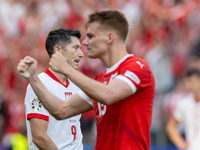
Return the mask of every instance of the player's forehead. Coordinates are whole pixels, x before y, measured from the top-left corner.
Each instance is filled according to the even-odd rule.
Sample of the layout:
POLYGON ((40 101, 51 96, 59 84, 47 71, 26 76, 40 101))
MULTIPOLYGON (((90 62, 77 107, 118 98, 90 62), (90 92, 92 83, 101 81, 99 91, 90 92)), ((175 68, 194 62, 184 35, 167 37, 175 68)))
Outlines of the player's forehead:
POLYGON ((105 30, 101 24, 97 22, 93 22, 95 23, 91 23, 87 25, 87 29, 86 34, 89 35, 93 35, 103 33, 105 30))
POLYGON ((70 36, 71 40, 71 41, 67 46, 71 47, 76 46, 77 46, 81 47, 80 40, 79 38, 78 40, 78 38, 74 36, 70 36))

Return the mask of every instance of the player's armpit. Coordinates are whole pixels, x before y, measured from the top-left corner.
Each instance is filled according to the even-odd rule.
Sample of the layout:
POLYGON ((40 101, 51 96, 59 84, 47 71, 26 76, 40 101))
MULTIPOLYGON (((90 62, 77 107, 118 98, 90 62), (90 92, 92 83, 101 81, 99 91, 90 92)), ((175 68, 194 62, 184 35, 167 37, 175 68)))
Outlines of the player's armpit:
POLYGON ((35 118, 31 118, 30 120, 29 118, 31 130, 32 136, 32 140, 33 142, 39 149, 44 150, 58 150, 58 149, 51 139, 50 138, 46 133, 46 132, 48 125, 48 121, 41 119, 35 118))

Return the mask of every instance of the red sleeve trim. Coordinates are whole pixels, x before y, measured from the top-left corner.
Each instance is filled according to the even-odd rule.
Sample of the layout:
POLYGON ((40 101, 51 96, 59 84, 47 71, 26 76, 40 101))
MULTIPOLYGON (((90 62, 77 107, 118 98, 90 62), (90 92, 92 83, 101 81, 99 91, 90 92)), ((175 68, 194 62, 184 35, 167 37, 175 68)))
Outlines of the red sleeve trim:
POLYGON ((30 118, 35 118, 42 119, 48 121, 49 121, 49 117, 45 115, 34 113, 29 113, 31 114, 27 114, 27 120, 32 119, 30 118))

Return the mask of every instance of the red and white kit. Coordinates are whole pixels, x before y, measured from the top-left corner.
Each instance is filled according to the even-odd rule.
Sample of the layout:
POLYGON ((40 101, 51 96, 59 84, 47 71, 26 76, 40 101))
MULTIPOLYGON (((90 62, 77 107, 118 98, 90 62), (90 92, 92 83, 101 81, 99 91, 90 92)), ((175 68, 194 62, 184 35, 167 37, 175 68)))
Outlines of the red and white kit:
POLYGON ((193 94, 191 94, 187 96, 179 102, 174 112, 174 116, 173 114, 174 119, 178 121, 178 122, 182 122, 184 125, 186 137, 187 143, 188 141, 188 146, 189 146, 187 150, 199 150, 200 148, 200 101, 196 102, 194 97, 193 94))
MULTIPOLYGON (((47 135, 48 135, 58 148, 60 150, 83 150, 82 139, 82 135, 80 125, 80 119, 81 115, 79 115, 63 120, 56 120, 44 107, 34 92, 32 88, 29 83, 25 98, 26 115, 27 121, 26 120, 27 126, 28 139, 29 145, 29 149, 32 150, 38 150, 37 146, 32 142, 32 138, 30 126, 29 119, 34 118, 44 119, 44 120, 48 121, 47 135)), ((38 75, 39 78, 48 90, 56 96, 62 100, 65 101, 72 95, 80 91, 80 88, 78 87, 73 83, 69 80, 67 81, 67 85, 62 84, 54 74, 48 69, 45 70, 45 71, 38 75)))
MULTIPOLYGON (((150 130, 152 114, 152 106, 153 102, 155 85, 155 81, 152 73, 146 61, 135 56, 131 55, 126 55, 126 56, 110 68, 108 68, 94 79, 107 85, 112 79, 117 78, 122 80, 128 84, 132 89, 132 95, 111 105, 104 105, 100 103, 93 100, 93 106, 96 118, 97 132, 97 137, 95 146, 94 150, 150 150, 150 130)), ((79 93, 79 95, 86 100, 88 98, 84 98, 83 93, 79 93)))

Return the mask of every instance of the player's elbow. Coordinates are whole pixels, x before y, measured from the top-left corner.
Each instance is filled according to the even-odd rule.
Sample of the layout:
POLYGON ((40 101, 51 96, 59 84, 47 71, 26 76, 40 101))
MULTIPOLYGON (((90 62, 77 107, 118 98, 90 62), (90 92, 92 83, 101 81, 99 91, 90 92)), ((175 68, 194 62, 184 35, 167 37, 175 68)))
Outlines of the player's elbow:
POLYGON ((71 110, 69 109, 63 104, 62 108, 61 106, 60 109, 58 109, 52 114, 54 117, 55 118, 58 120, 61 120, 66 119, 72 116, 67 115, 70 114, 67 112, 71 110))
POLYGON ((61 112, 57 113, 51 115, 53 115, 55 119, 60 120, 66 119, 67 117, 61 112))
POLYGON ((64 117, 63 119, 61 115, 53 115, 53 116, 56 120, 60 120, 64 119, 64 117))
POLYGON ((39 146, 37 145, 40 145, 40 140, 36 138, 32 137, 32 141, 35 145, 39 146))
POLYGON ((37 147, 41 147, 40 146, 44 140, 44 135, 40 134, 36 134, 38 135, 33 135, 32 137, 32 141, 37 147))
POLYGON ((59 114, 55 115, 53 115, 55 119, 56 118, 58 120, 62 120, 67 118, 63 116, 65 115, 59 114))
POLYGON ((112 94, 105 94, 107 95, 103 95, 101 96, 99 101, 103 104, 108 105, 110 105, 114 103, 115 102, 114 95, 112 94))

